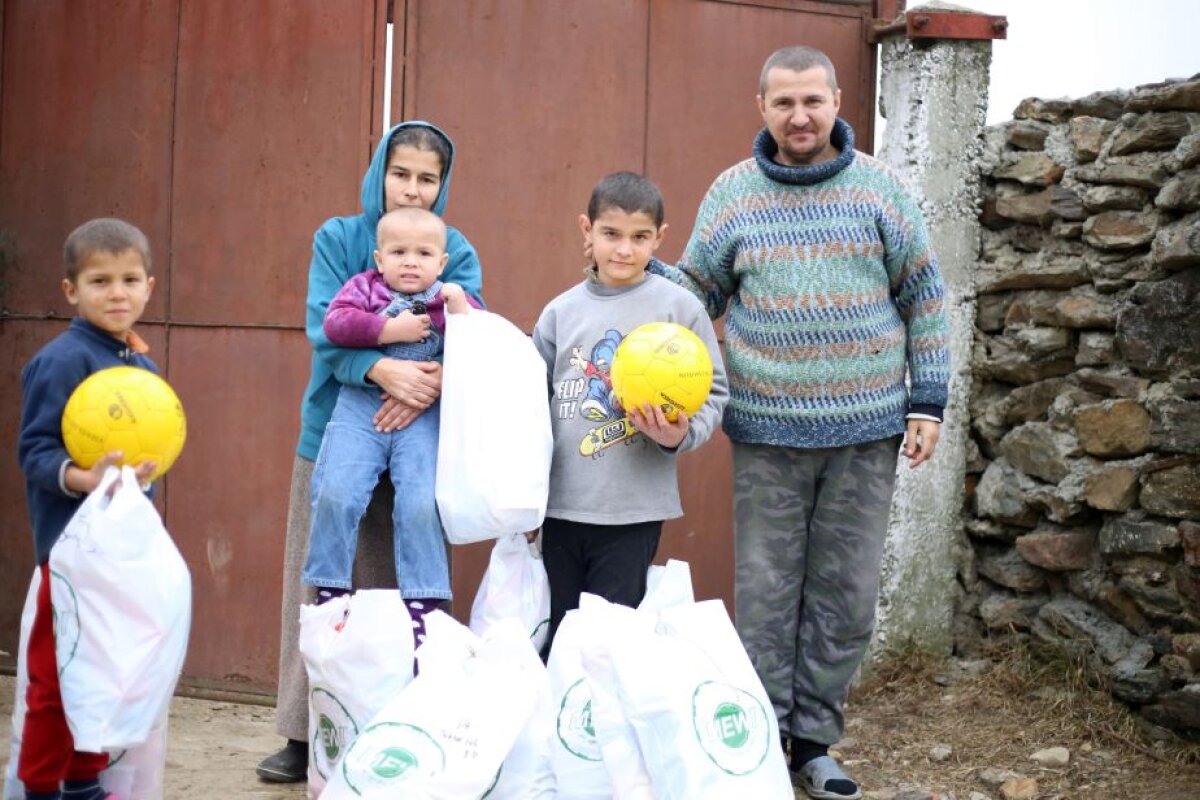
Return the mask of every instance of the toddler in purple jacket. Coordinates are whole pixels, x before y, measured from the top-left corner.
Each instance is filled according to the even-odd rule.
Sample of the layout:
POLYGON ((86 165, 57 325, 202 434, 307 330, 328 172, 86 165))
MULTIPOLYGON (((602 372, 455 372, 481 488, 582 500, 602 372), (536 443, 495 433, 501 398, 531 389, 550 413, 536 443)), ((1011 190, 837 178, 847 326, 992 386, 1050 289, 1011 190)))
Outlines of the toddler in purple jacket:
MULTIPOLYGON (((316 460, 312 481, 312 516, 307 558, 302 577, 305 584, 316 587, 318 603, 350 591, 359 524, 381 473, 387 468, 396 491, 393 513, 396 575, 406 597, 425 599, 409 603, 418 644, 423 638, 423 615, 451 595, 448 561, 434 493, 440 408, 437 402, 400 431, 377 431, 373 418, 379 407, 381 390, 342 384, 316 460)), ((458 285, 437 280, 447 261, 445 223, 431 211, 407 206, 382 215, 376 231, 375 269, 353 276, 331 301, 323 326, 329 340, 340 347, 382 347, 386 356, 412 361, 441 359, 446 313, 465 313, 478 304, 458 285)))

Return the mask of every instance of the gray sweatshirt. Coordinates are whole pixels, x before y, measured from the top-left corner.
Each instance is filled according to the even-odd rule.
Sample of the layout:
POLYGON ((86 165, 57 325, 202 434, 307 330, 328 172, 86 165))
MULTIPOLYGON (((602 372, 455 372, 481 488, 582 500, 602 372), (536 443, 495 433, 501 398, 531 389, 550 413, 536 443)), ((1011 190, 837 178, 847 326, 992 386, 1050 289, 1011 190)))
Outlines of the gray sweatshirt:
POLYGON ((547 517, 587 523, 614 525, 664 520, 682 516, 675 454, 701 446, 716 428, 728 399, 728 386, 723 361, 712 323, 700 302, 691 293, 657 275, 647 274, 645 279, 632 287, 606 287, 591 277, 555 298, 543 311, 533 331, 533 342, 547 364, 554 440, 547 517), (677 450, 664 449, 632 428, 612 391, 608 371, 617 346, 625 335, 642 324, 657 321, 675 322, 691 329, 706 344, 713 362, 713 385, 705 405, 689 421, 688 434, 677 450))

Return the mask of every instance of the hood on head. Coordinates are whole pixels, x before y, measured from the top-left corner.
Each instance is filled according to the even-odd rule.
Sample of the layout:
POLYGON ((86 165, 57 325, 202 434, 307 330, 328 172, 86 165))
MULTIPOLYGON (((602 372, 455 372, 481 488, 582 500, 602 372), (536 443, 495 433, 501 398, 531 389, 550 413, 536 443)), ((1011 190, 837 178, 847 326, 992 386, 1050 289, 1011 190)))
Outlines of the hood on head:
POLYGON ((383 136, 375 150, 369 166, 363 178, 361 190, 361 202, 364 216, 372 231, 383 213, 384 205, 384 182, 387 158, 388 145, 398 130, 411 127, 422 127, 429 128, 445 140, 449 148, 450 156, 448 163, 444 165, 442 180, 439 193, 431 210, 439 216, 443 214, 447 200, 455 151, 453 142, 441 129, 428 122, 416 120, 398 123, 383 136))

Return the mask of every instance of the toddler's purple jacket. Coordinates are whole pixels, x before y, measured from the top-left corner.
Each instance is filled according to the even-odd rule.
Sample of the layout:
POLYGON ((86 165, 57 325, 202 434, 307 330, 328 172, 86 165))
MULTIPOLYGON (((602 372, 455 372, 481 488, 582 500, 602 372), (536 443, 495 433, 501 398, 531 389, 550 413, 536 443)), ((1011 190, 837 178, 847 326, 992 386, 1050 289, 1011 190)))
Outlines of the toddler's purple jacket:
MULTIPOLYGON (((380 314, 392 301, 392 291, 377 269, 370 269, 355 275, 345 283, 332 300, 326 313, 323 326, 326 335, 332 343, 342 347, 377 347, 379 336, 387 319, 380 314)), ((445 331, 444 299, 438 294, 425 302, 431 326, 440 333, 445 331)), ((467 293, 468 303, 475 308, 482 308, 481 304, 467 293)))

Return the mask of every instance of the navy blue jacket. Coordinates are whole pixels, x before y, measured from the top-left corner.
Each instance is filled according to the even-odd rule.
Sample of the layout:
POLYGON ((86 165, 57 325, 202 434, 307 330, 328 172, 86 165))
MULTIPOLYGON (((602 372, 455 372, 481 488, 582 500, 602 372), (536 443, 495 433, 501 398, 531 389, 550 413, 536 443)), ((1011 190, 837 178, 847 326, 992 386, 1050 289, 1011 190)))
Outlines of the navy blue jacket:
POLYGON ((22 412, 18 443, 18 459, 26 480, 27 503, 32 523, 37 564, 46 563, 53 545, 82 501, 83 496, 68 493, 63 483, 65 468, 70 459, 64 445, 61 430, 61 418, 68 399, 75 388, 92 373, 110 367, 128 365, 139 367, 158 373, 156 365, 148 357, 131 351, 126 344, 77 316, 68 329, 43 347, 22 370, 22 412))

